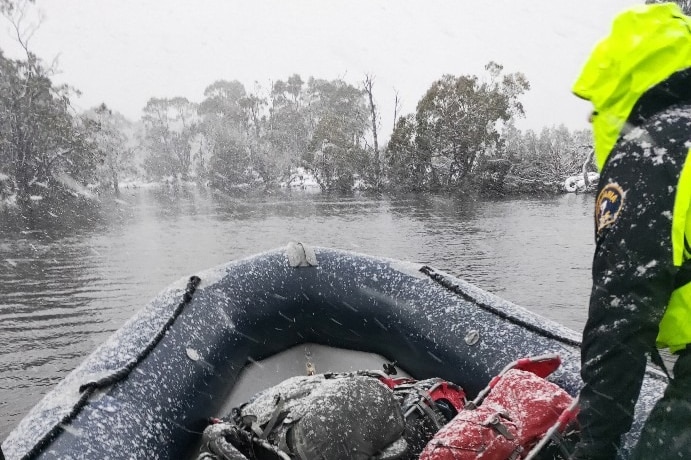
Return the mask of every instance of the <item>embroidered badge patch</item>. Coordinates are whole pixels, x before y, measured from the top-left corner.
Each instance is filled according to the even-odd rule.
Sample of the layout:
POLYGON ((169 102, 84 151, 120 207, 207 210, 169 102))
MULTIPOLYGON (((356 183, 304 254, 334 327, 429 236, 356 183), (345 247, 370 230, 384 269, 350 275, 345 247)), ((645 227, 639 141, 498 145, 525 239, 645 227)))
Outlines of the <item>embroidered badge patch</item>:
POLYGON ((596 230, 598 234, 603 229, 610 226, 616 222, 624 203, 625 194, 621 187, 616 183, 610 183, 603 188, 597 196, 595 214, 596 230))

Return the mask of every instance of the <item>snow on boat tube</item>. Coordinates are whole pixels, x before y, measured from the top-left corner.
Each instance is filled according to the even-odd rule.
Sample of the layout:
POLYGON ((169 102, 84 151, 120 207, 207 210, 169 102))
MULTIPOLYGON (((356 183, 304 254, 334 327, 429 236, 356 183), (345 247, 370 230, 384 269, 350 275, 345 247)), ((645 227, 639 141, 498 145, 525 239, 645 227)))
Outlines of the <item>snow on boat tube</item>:
MULTIPOLYGON (((172 285, 155 298, 40 401, 9 435, 2 447, 8 459, 168 459, 195 458, 207 419, 227 414, 230 407, 246 400, 248 395, 295 375, 305 375, 305 364, 315 366, 319 372, 365 369, 395 361, 401 370, 418 379, 438 377, 460 384, 472 399, 506 363, 522 357, 558 353, 565 364, 549 378, 574 396, 579 390, 579 334, 447 274, 422 265, 324 248, 313 248, 298 243, 214 268, 172 285), (253 376, 244 371, 248 366, 260 372, 253 376)), ((655 401, 660 397, 668 381, 660 372, 648 368, 631 432, 627 436, 622 454, 625 459, 655 401)))

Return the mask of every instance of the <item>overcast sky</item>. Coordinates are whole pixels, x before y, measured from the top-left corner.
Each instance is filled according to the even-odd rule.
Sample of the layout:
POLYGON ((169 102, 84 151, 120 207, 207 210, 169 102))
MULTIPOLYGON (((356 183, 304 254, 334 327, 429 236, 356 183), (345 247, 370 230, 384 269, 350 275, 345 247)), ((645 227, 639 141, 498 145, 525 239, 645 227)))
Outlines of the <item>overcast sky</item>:
MULTIPOLYGON (((44 19, 29 43, 31 49, 48 63, 56 57, 60 73, 54 81, 70 83, 84 94, 74 104, 80 111, 103 102, 135 121, 149 98, 183 96, 200 103, 205 87, 217 80, 239 80, 251 91, 255 82, 268 89, 272 80, 285 79, 294 73, 328 79, 340 78, 357 85, 367 73, 375 77, 375 98, 380 107, 383 135, 389 136, 393 122, 394 94, 398 91, 403 114, 413 112, 418 101, 433 82, 444 74, 484 74, 484 65, 492 59, 503 65, 506 72, 524 72, 533 88, 522 98, 527 114, 518 127, 537 129, 563 123, 571 129, 585 128, 589 105, 570 94, 570 87, 595 42, 607 34, 614 14, 640 1, 621 0, 323 0, 37 0, 31 14, 42 12, 44 19)), ((1 22, 0 48, 12 57, 20 57, 6 22, 1 22)))

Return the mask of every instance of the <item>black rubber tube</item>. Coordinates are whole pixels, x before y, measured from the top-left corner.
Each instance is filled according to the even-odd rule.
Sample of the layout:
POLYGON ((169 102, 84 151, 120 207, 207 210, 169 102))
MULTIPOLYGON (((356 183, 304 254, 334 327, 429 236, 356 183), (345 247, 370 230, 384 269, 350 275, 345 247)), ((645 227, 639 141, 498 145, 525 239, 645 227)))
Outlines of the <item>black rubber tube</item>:
MULTIPOLYGON (((109 375, 96 381, 86 383, 79 388, 81 395, 71 410, 38 441, 31 450, 24 455, 20 460, 30 460, 34 458, 58 435, 64 430, 63 426, 68 424, 77 417, 92 395, 96 390, 105 388, 125 379, 136 366, 147 357, 165 335, 187 304, 191 301, 194 294, 201 281, 200 277, 192 276, 188 281, 183 298, 166 322, 149 343, 146 348, 121 368, 109 375)), ((0 450, 0 460, 4 459, 0 450)))

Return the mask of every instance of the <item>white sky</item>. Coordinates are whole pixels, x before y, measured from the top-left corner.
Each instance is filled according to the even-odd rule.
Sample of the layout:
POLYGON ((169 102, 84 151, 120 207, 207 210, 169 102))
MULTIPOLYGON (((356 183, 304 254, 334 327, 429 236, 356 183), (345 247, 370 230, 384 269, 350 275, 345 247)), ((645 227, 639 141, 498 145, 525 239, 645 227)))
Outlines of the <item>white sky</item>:
MULTIPOLYGON (((622 9, 642 1, 616 0, 181 0, 36 0, 34 10, 43 12, 44 20, 30 42, 30 48, 48 63, 57 57, 59 73, 53 81, 69 83, 84 94, 74 102, 77 109, 86 109, 102 102, 136 121, 149 98, 183 96, 200 103, 205 88, 218 79, 239 80, 251 91, 255 80, 268 89, 273 81, 298 73, 306 80, 310 76, 328 79, 340 78, 357 85, 367 72, 375 77, 375 97, 380 109, 383 135, 388 138, 393 121, 394 91, 398 91, 403 114, 414 112, 417 102, 433 82, 446 73, 483 75, 486 62, 493 60, 503 65, 506 72, 522 71, 531 83, 531 89, 522 99, 528 116, 517 126, 534 129, 563 123, 571 129, 585 129, 589 104, 571 95, 570 88, 595 42, 608 33, 613 16, 622 9)), ((0 47, 10 57, 20 57, 6 22, 0 24, 0 47)))

